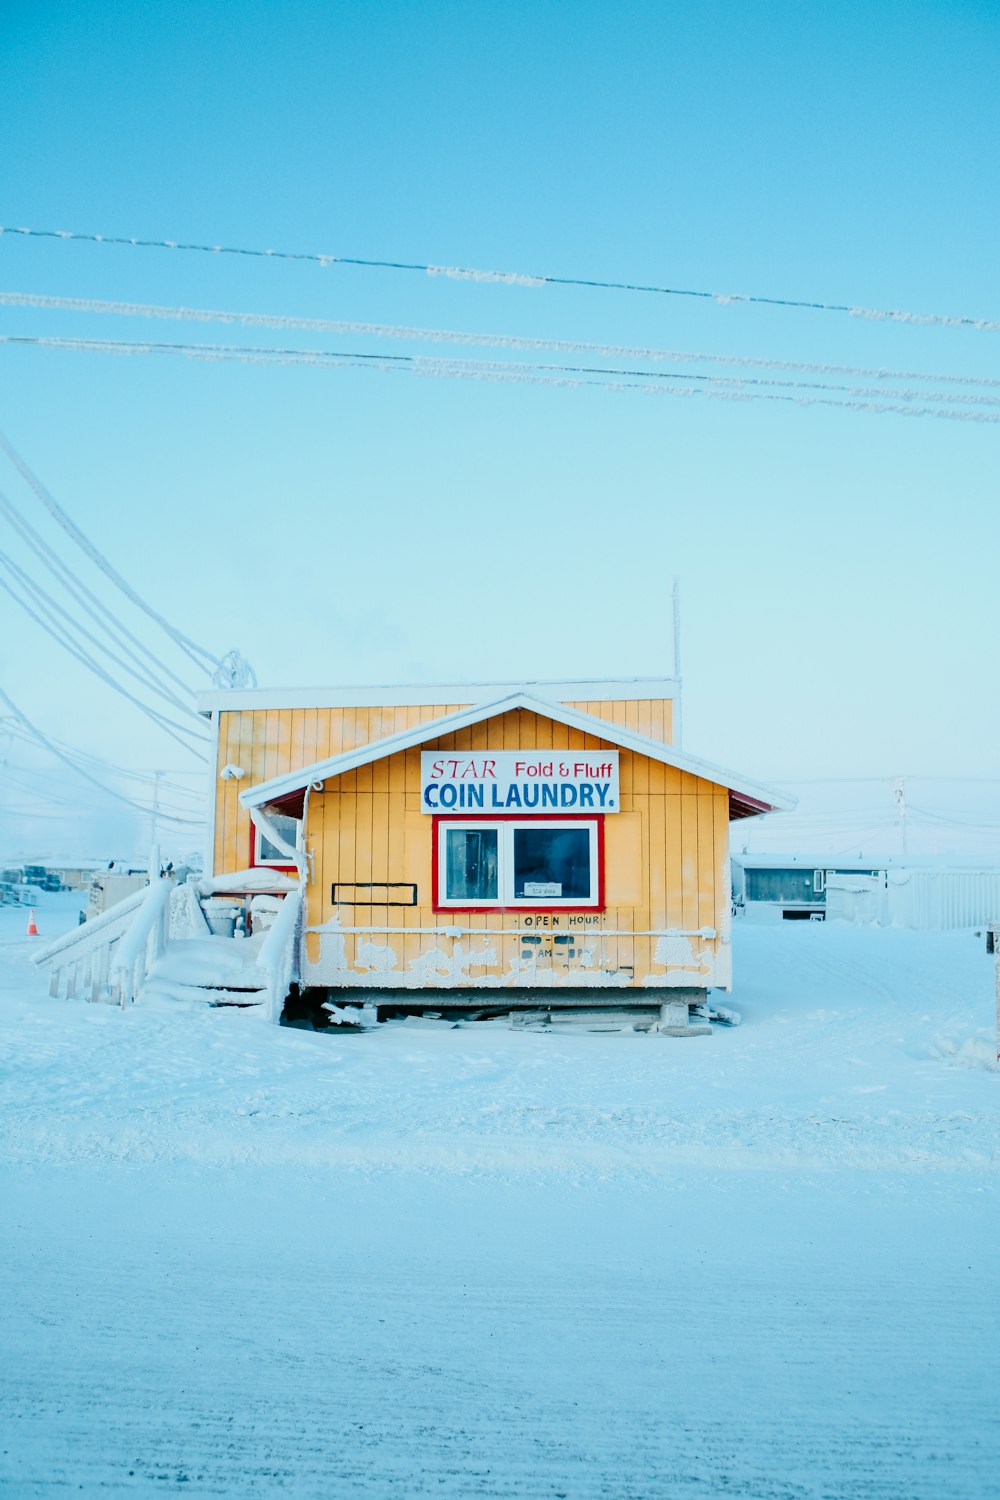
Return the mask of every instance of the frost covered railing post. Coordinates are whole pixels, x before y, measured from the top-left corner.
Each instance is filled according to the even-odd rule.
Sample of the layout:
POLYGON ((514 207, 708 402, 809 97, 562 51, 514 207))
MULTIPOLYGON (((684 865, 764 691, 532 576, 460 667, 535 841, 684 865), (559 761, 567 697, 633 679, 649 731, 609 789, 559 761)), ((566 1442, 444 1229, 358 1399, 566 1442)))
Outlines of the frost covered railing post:
POLYGON ((302 908, 302 889, 286 894, 276 918, 262 945, 257 958, 257 965, 266 977, 268 995, 266 1008, 268 1020, 278 1022, 290 985, 298 976, 297 959, 300 915, 302 908))
POLYGON ((109 977, 116 949, 124 938, 147 896, 147 890, 143 888, 105 912, 57 939, 33 956, 33 962, 51 970, 49 993, 54 999, 64 994, 66 999, 74 999, 81 985, 87 998, 93 1001, 101 1000, 109 984, 109 977))
POLYGON ((150 884, 146 891, 144 901, 128 931, 119 944, 111 965, 109 981, 112 996, 123 1008, 134 1000, 147 973, 165 949, 169 933, 169 905, 174 883, 170 877, 165 876, 150 884))

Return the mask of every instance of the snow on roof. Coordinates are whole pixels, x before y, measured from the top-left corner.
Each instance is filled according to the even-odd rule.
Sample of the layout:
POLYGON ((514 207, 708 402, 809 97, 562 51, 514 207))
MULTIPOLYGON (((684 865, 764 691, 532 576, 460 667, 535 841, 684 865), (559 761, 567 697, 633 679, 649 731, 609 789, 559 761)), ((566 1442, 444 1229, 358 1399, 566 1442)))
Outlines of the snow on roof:
POLYGON ((204 691, 197 696, 198 711, 207 715, 214 711, 235 711, 246 709, 433 706, 439 704, 476 704, 492 701, 518 691, 529 691, 543 700, 579 702, 676 699, 679 695, 679 682, 669 678, 627 677, 611 679, 546 680, 471 683, 340 685, 318 687, 204 691))
POLYGON ((324 780, 516 709, 525 709, 726 788, 731 792, 731 814, 738 817, 794 808, 796 800, 720 767, 678 751, 660 741, 643 736, 594 716, 519 690, 503 697, 449 714, 394 735, 345 752, 253 786, 240 793, 239 800, 246 808, 259 807, 293 794, 312 782, 324 780))

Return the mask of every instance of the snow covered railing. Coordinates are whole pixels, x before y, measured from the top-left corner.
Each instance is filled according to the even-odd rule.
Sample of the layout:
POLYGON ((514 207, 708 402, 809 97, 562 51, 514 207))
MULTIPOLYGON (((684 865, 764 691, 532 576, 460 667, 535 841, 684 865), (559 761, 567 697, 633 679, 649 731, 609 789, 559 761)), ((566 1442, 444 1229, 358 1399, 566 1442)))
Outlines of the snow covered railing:
POLYGON ((291 983, 298 977, 297 956, 298 921, 302 906, 302 892, 300 888, 285 896, 278 913, 260 948, 257 958, 257 965, 265 975, 268 995, 267 1006, 268 1019, 278 1022, 291 983))
POLYGON ((51 969, 49 992, 54 999, 63 994, 70 999, 76 998, 79 986, 89 1000, 98 1001, 104 997, 108 989, 110 968, 115 951, 129 930, 148 894, 147 888, 143 888, 47 945, 32 957, 34 963, 51 969))
POLYGON ((169 915, 169 939, 203 938, 209 935, 210 929, 199 898, 197 884, 189 879, 186 883, 176 887, 172 894, 169 915))
POLYGON ((145 898, 131 925, 119 944, 110 965, 109 986, 112 996, 123 1008, 134 1000, 150 968, 162 954, 168 940, 170 899, 175 885, 169 877, 163 877, 149 886, 144 893, 145 898))

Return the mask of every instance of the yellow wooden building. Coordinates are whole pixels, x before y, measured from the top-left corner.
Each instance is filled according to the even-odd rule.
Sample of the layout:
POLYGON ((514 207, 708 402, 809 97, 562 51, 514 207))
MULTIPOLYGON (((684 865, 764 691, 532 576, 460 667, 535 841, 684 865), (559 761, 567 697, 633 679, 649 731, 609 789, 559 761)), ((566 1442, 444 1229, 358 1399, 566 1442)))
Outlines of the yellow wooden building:
POLYGON ((336 992, 422 992, 421 1001, 447 1004, 454 991, 504 989, 506 1003, 539 1003, 532 993, 546 989, 546 1005, 623 990, 686 992, 693 1000, 731 984, 729 826, 732 820, 791 806, 789 800, 743 777, 679 752, 671 746, 676 687, 670 680, 633 679, 609 682, 515 683, 452 687, 221 691, 203 696, 200 707, 213 724, 217 746, 209 875, 248 870, 247 886, 262 890, 272 870, 276 884, 305 890, 296 969, 301 987, 336 992))

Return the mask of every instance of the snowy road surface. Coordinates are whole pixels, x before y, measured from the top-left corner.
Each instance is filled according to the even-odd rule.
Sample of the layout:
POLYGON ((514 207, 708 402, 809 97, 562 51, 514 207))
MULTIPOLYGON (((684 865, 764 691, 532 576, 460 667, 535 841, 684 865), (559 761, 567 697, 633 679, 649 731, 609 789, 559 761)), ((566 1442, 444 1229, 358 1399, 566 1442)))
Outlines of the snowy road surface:
MULTIPOLYGON (((747 1497, 751 1500, 955 1500, 1000 1496, 1000 1074, 992 1066, 992 973, 980 939, 798 924, 738 930, 734 957, 743 1027, 699 1039, 553 1035, 408 1023, 353 1037, 276 1030, 245 1014, 96 1006, 47 999, 16 913, 0 911, 0 1272, 0 1490, 3 1494, 586 1497, 747 1497)), ((49 898, 41 910, 46 937, 71 919, 66 898, 49 898)))

